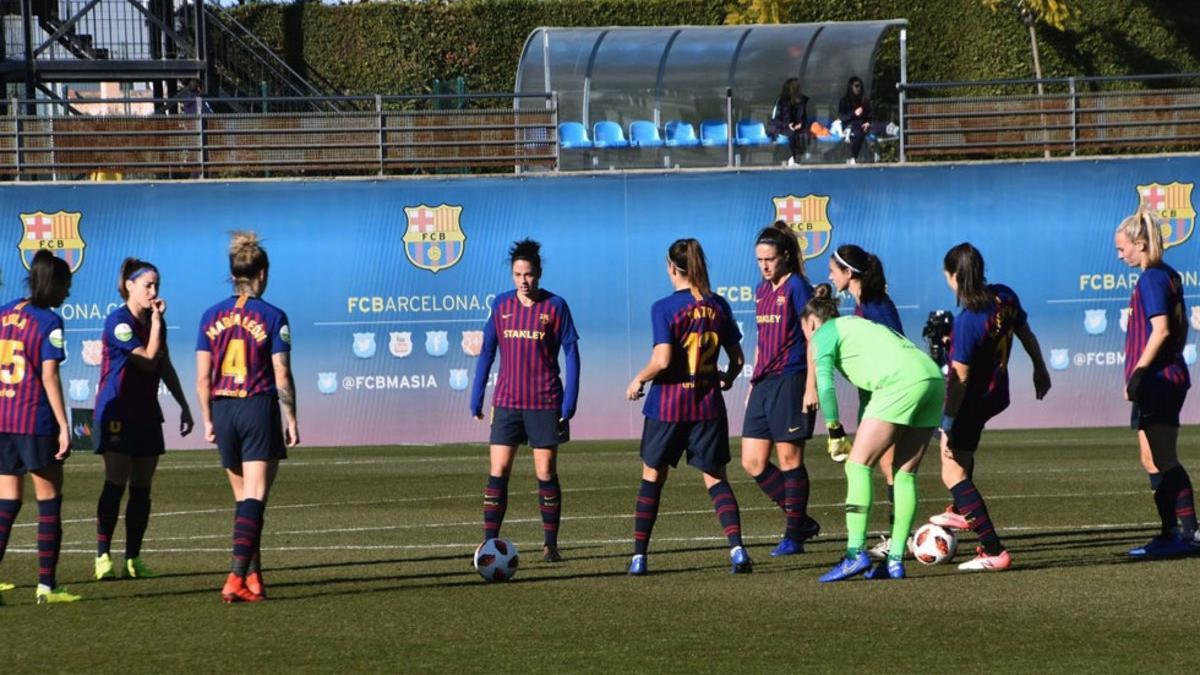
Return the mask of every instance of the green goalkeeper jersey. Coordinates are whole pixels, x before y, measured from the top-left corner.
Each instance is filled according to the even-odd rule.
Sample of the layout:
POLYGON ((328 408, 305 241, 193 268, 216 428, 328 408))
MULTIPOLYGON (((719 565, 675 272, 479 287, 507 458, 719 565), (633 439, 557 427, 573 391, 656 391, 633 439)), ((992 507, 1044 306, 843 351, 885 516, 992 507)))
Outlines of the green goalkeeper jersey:
POLYGON ((826 321, 814 334, 810 346, 813 350, 816 373, 816 380, 821 409, 827 424, 840 423, 834 378, 835 368, 852 384, 867 394, 894 387, 906 388, 930 379, 941 379, 942 375, 935 362, 905 337, 882 325, 856 316, 845 316, 826 321))

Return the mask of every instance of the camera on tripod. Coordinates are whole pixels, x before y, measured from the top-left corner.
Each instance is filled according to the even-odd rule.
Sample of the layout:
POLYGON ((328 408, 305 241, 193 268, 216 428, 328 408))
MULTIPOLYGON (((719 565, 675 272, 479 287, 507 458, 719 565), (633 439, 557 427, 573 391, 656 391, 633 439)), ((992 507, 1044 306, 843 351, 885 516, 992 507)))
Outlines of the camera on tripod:
POLYGON ((927 344, 928 351, 931 357, 939 366, 944 368, 948 362, 949 339, 952 332, 954 317, 950 311, 943 310, 931 311, 921 334, 927 344))

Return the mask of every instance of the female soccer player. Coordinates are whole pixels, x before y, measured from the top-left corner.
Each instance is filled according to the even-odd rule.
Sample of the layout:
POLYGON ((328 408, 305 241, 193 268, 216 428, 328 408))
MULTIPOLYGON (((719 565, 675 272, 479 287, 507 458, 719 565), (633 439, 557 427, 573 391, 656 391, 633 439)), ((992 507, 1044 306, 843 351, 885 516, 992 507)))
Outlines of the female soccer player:
POLYGON ((961 310, 953 322, 947 394, 941 428, 942 480, 953 496, 953 503, 945 512, 930 518, 930 522, 944 527, 975 530, 981 544, 974 559, 959 565, 961 571, 1000 571, 1011 567, 1011 555, 1003 546, 990 520, 984 499, 973 482, 974 455, 986 422, 1009 406, 1008 362, 1015 334, 1033 362, 1033 381, 1036 398, 1040 401, 1050 389, 1051 383, 1036 337, 1028 324, 1026 315, 1015 292, 1007 286, 986 283, 982 254, 973 246, 965 242, 950 249, 944 257, 944 272, 947 284, 955 294, 961 310))
POLYGON ((635 511, 634 553, 628 572, 632 575, 644 575, 648 571, 646 555, 661 496, 670 468, 676 466, 686 450, 688 463, 702 471, 703 478, 728 541, 733 573, 751 573, 753 564, 742 543, 739 506, 725 473, 730 459, 727 416, 721 391, 730 389, 745 361, 739 343, 741 337, 727 302, 710 291, 706 257, 697 239, 678 239, 669 247, 665 269, 675 292, 653 303, 651 315, 654 346, 649 362, 631 381, 625 394, 630 401, 642 398, 645 383, 653 383, 642 409, 645 419, 640 452, 644 465, 635 511), (724 373, 718 369, 718 353, 723 347, 730 361, 724 373))
POLYGON ((166 450, 162 430, 163 414, 158 402, 159 382, 164 382, 181 409, 180 433, 186 437, 194 426, 189 406, 168 353, 165 322, 166 302, 158 295, 160 279, 157 268, 149 262, 127 257, 121 268, 118 290, 125 303, 110 313, 105 322, 100 386, 95 408, 96 426, 99 430, 99 442, 96 452, 104 457, 105 480, 97 507, 97 555, 94 565, 96 580, 116 578, 109 545, 119 517, 120 502, 128 484, 130 494, 126 514, 125 577, 144 578, 156 576, 139 556, 151 509, 151 485, 159 457, 166 450))
MULTIPOLYGON (((59 372, 59 363, 65 359, 63 321, 52 309, 61 305, 68 296, 71 285, 71 272, 67 263, 46 250, 39 250, 31 261, 28 281, 29 297, 12 301, 0 308, 0 561, 4 555, 13 524, 22 505, 24 474, 31 474, 38 506, 37 537, 39 576, 35 597, 38 604, 73 602, 81 598, 56 585, 56 572, 62 536, 61 519, 63 463, 70 454, 70 432, 59 372)), ((0 590, 12 590, 12 585, 0 584, 0 590)))
MULTIPOLYGON (((829 277, 837 292, 849 292, 855 301, 854 315, 862 317, 891 329, 903 337, 904 331, 895 304, 887 293, 887 284, 882 263, 876 256, 855 245, 850 244, 839 247, 831 256, 829 262, 829 277)), ((880 458, 879 465, 886 481, 889 503, 894 504, 893 449, 889 448, 880 458)), ((882 560, 886 558, 891 541, 885 536, 882 541, 868 551, 874 559, 882 560)), ((860 391, 859 420, 870 397, 870 392, 860 391)))
POLYGON ((253 232, 234 232, 229 251, 230 269, 235 295, 212 306, 202 315, 196 349, 197 389, 207 442, 216 443, 236 501, 231 570, 221 592, 223 602, 256 602, 266 599, 259 551, 265 506, 281 459, 287 458, 287 448, 299 445, 295 387, 290 365, 290 330, 286 313, 261 299, 268 283, 269 259, 253 232))
POLYGON ((803 457, 805 442, 812 437, 815 417, 816 388, 807 363, 806 340, 800 326, 800 315, 812 292, 810 282, 804 277, 803 260, 796 238, 785 222, 761 230, 756 239, 755 254, 763 280, 756 290, 757 355, 743 424, 742 465, 766 495, 783 509, 785 516, 785 534, 770 555, 779 556, 803 553, 803 541, 819 532, 819 525, 807 515, 809 480, 803 457), (779 465, 770 462, 771 443, 774 442, 779 465))
MULTIPOLYGON (((915 516, 917 500, 916 473, 929 439, 940 418, 946 388, 937 365, 903 336, 879 324, 857 317, 838 317, 838 302, 828 285, 821 284, 804 309, 802 322, 812 350, 821 407, 831 438, 846 443, 840 421, 834 376, 835 369, 868 397, 845 468, 847 479, 846 516, 848 539, 845 558, 820 578, 822 582, 840 581, 867 571, 871 561, 864 548, 872 500, 872 468, 887 450, 894 447, 895 461, 901 469, 895 473, 896 510, 892 530, 892 541, 906 542, 915 516)), ((868 574, 871 579, 904 579, 903 545, 889 549, 886 560, 868 574)))
POLYGON ((540 287, 542 268, 539 243, 526 238, 513 244, 508 253, 515 290, 500 294, 494 299, 490 318, 485 322, 483 345, 476 366, 471 398, 471 415, 482 420, 484 390, 498 348, 501 359, 493 400, 490 440, 490 469, 483 502, 484 540, 498 537, 507 506, 508 482, 518 445, 528 443, 533 449, 544 535, 543 559, 548 562, 561 561, 557 540, 561 511, 561 490, 556 467, 557 446, 569 440, 569 420, 574 416, 578 397, 580 360, 577 347, 578 337, 568 305, 562 298, 540 287), (566 356, 566 384, 560 380, 558 358, 560 347, 566 356))
POLYGON ((1147 544, 1129 551, 1133 556, 1165 556, 1187 554, 1200 550, 1195 539, 1197 524, 1190 476, 1178 460, 1177 447, 1180 414, 1190 383, 1190 376, 1182 352, 1188 333, 1187 315, 1180 274, 1163 261, 1163 245, 1160 224, 1150 211, 1141 210, 1121 222, 1115 233, 1115 245, 1121 260, 1142 270, 1131 298, 1125 353, 1125 398, 1133 403, 1131 425, 1138 433, 1142 462, 1155 486, 1154 501, 1162 522, 1161 533, 1147 544))

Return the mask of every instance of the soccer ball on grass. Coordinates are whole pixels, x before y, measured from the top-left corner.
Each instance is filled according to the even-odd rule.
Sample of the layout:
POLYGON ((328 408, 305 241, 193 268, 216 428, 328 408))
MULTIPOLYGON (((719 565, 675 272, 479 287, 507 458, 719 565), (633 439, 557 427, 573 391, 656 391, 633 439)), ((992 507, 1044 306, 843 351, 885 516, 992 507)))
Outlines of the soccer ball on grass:
POLYGON ((499 581, 507 581, 513 578, 518 570, 519 558, 517 548, 512 542, 499 538, 494 538, 484 541, 476 550, 474 556, 474 566, 478 573, 488 582, 499 581))

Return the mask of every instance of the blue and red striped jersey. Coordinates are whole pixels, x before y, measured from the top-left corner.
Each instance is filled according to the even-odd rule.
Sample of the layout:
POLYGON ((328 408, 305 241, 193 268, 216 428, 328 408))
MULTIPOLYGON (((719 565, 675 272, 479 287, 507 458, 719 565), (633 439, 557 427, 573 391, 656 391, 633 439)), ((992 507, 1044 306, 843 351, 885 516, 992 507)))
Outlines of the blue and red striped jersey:
POLYGON ((889 328, 899 334, 904 335, 903 327, 896 307, 891 298, 885 295, 881 299, 858 304, 854 310, 854 315, 871 321, 889 328))
MULTIPOLYGON (((515 290, 499 294, 493 302, 492 315, 484 325, 484 346, 479 359, 489 365, 498 347, 500 355, 500 364, 493 399, 493 406, 520 409, 559 409, 563 401, 563 387, 558 360, 560 348, 579 339, 568 305, 561 297, 543 289, 534 303, 527 307, 519 300, 515 290)), ((481 404, 484 389, 480 386, 476 391, 481 404)))
POLYGON ((967 365, 969 370, 965 393, 959 413, 989 418, 1003 411, 1010 403, 1007 367, 1015 331, 1027 322, 1027 314, 1022 308, 1018 297, 1011 288, 997 283, 986 287, 993 297, 991 305, 983 310, 964 309, 955 317, 951 338, 950 360, 967 365))
POLYGON ((805 305, 812 295, 812 286, 805 277, 791 274, 775 288, 769 280, 765 280, 756 288, 756 309, 757 343, 756 360, 751 382, 755 383, 769 376, 803 372, 807 371, 806 342, 800 320, 805 305))
POLYGON ((668 344, 672 347, 669 367, 655 378, 644 403, 643 414, 647 417, 665 422, 698 421, 719 419, 726 414, 717 370, 720 348, 738 344, 741 336, 728 304, 721 296, 712 295, 697 301, 689 290, 680 290, 654 303, 651 313, 654 345, 668 344))
MULTIPOLYGON (((102 342, 103 350, 99 390, 95 405, 95 419, 101 426, 113 423, 162 423, 164 418, 158 399, 160 376, 157 370, 151 372, 135 366, 129 361, 133 351, 147 346, 150 335, 150 326, 134 315, 124 303, 106 318, 102 342)), ((166 326, 163 330, 164 348, 166 339, 166 326)))
POLYGON ((65 361, 63 321, 55 312, 32 305, 27 299, 13 300, 0 308, 0 433, 35 435, 58 435, 59 429, 42 382, 43 363, 47 361, 65 361))
POLYGON ((201 319, 196 350, 212 352, 211 397, 243 398, 263 394, 272 394, 276 392, 274 367, 271 358, 273 354, 290 351, 290 329, 286 313, 261 299, 244 296, 234 296, 218 303, 205 311, 201 319))
POLYGON ((1151 317, 1163 315, 1167 318, 1168 336, 1149 368, 1147 375, 1160 380, 1165 384, 1186 389, 1190 386, 1190 376, 1183 355, 1189 329, 1181 276, 1177 271, 1164 262, 1144 270, 1136 283, 1130 302, 1131 310, 1127 326, 1125 350, 1125 380, 1129 379, 1148 342, 1151 332, 1151 317))

